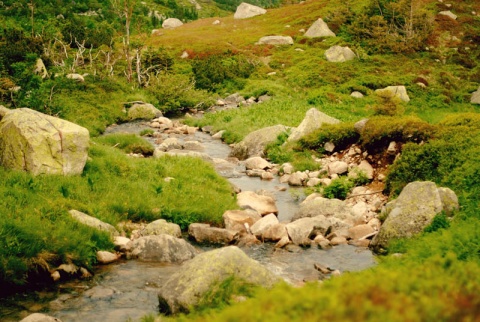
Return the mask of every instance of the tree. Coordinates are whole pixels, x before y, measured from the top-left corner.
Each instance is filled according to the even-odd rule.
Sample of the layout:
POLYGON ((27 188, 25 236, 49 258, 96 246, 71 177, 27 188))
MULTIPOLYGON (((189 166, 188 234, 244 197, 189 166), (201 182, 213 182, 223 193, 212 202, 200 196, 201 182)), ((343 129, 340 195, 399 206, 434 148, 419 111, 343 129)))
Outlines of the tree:
POLYGON ((133 77, 132 59, 131 50, 130 40, 131 24, 135 7, 137 3, 137 0, 114 0, 113 3, 116 12, 119 17, 124 20, 125 24, 125 35, 123 40, 124 54, 126 60, 127 66, 125 73, 128 82, 131 82, 133 77))

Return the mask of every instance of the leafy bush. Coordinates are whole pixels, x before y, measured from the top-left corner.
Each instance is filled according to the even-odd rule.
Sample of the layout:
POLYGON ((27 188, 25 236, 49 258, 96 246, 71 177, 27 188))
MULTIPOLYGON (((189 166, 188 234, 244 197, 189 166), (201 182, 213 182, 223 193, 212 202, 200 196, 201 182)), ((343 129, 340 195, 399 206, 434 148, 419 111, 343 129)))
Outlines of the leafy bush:
POLYGON ((360 136, 354 129, 353 123, 344 122, 346 123, 333 124, 335 125, 328 124, 322 125, 322 127, 314 132, 307 135, 299 140, 299 144, 302 148, 315 150, 321 153, 325 153, 324 147, 325 143, 332 142, 337 150, 342 150, 346 148, 350 145, 355 143, 359 140, 360 136))
POLYGON ((339 177, 331 182, 331 184, 324 188, 323 193, 323 195, 327 198, 333 199, 334 198, 344 200, 347 196, 350 191, 354 186, 354 184, 352 181, 345 177, 339 177))
POLYGON ((431 223, 431 224, 424 228, 424 232, 428 233, 436 231, 440 229, 447 229, 450 225, 448 217, 444 213, 440 213, 434 217, 431 223))

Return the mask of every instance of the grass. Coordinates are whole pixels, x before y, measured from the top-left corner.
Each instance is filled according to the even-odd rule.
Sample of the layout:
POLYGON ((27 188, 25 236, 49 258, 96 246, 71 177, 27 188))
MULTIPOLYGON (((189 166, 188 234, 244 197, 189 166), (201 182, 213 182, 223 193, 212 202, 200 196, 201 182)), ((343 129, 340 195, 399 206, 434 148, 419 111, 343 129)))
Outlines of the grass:
POLYGON ((213 224, 220 224, 224 211, 237 208, 229 184, 215 173, 213 167, 198 159, 169 157, 158 159, 146 159, 130 158, 115 148, 103 145, 97 140, 90 150, 90 157, 82 176, 33 176, 27 173, 0 169, 2 180, 0 187, 1 200, 0 235, 5 244, 0 250, 0 278, 2 285, 21 286, 32 280, 38 272, 46 274, 48 270, 64 262, 72 262, 80 266, 91 267, 96 261, 96 251, 112 249, 111 241, 109 236, 96 230, 79 224, 71 219, 67 212, 71 209, 79 210, 115 226, 121 221, 152 221, 159 218, 164 218, 177 223, 186 228, 190 222, 207 222, 213 224), (194 177, 184 169, 196 169, 194 177), (163 181, 167 177, 174 178, 169 182, 163 181))

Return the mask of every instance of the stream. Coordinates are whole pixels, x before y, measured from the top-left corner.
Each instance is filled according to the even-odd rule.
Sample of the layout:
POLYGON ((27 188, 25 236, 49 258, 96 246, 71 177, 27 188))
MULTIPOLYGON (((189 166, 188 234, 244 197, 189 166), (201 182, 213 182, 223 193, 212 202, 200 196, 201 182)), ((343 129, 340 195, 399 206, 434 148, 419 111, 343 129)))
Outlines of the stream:
MULTIPOLYGON (((0 321, 10 322, 17 321, 32 313, 40 312, 60 319, 64 322, 97 321, 139 321, 142 316, 158 313, 157 289, 177 269, 178 265, 127 260, 122 260, 113 264, 98 267, 93 278, 87 281, 71 281, 48 290, 19 294, 12 298, 0 299, 0 321)), ((348 245, 339 245, 327 250, 312 248, 275 249, 274 244, 266 243, 244 248, 245 253, 290 283, 297 285, 306 281, 317 280, 322 276, 314 267, 315 262, 342 272, 363 270, 375 265, 375 258, 369 250, 348 245)), ((279 182, 277 178, 269 181, 246 176, 244 167, 241 163, 225 171, 217 170, 219 174, 225 177, 234 185, 243 191, 252 191, 265 190, 274 195, 279 210, 278 217, 280 221, 289 221, 298 208, 298 204, 304 197, 301 188, 293 188, 279 182)), ((205 133, 198 131, 194 134, 190 134, 186 139, 200 142, 205 148, 204 152, 214 158, 226 159, 231 150, 229 146, 205 133)), ((110 127, 105 133, 138 133, 149 125, 137 122, 110 127)), ((194 245, 205 250, 213 249, 212 246, 194 245)), ((153 143, 154 139, 148 139, 153 143)))

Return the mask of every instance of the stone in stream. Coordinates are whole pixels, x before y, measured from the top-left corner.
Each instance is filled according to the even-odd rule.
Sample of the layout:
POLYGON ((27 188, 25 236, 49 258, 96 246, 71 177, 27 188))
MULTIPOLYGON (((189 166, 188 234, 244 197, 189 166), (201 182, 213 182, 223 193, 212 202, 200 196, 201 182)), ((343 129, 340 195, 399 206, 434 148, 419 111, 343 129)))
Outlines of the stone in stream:
POLYGON ((261 238, 265 232, 273 226, 279 223, 278 218, 273 214, 269 214, 256 222, 255 224, 250 227, 252 234, 256 236, 261 238))
POLYGON ((34 313, 27 316, 27 317, 19 321, 22 322, 61 322, 63 321, 59 319, 51 316, 40 313, 34 313))
POLYGON ((185 240, 165 234, 155 235, 141 237, 133 241, 132 250, 128 255, 131 258, 136 258, 147 261, 167 262, 168 263, 182 262, 192 258, 197 254, 197 250, 185 240))
POLYGON ((275 204, 275 200, 270 196, 260 195, 252 191, 245 191, 237 194, 237 203, 241 208, 248 209, 252 209, 257 211, 262 216, 273 213, 276 214, 278 213, 278 209, 275 204))
POLYGON ((180 226, 174 223, 170 223, 168 222, 164 219, 159 219, 150 223, 143 229, 139 232, 140 237, 141 236, 145 236, 154 235, 166 234, 179 238, 181 237, 181 230, 180 226))
POLYGON ((223 215, 224 224, 226 229, 238 232, 246 232, 246 223, 250 227, 256 222, 262 218, 260 214, 254 210, 250 209, 244 210, 230 210, 226 211, 223 215))
POLYGON ((235 231, 227 229, 215 227, 211 227, 209 224, 195 223, 190 224, 188 229, 189 237, 194 239, 198 243, 223 244, 231 244, 237 237, 238 233, 235 231))
POLYGON ((214 291, 216 287, 226 280, 232 278, 236 281, 240 281, 244 283, 258 285, 269 288, 281 280, 271 272, 256 261, 250 258, 241 250, 235 246, 229 246, 200 254, 191 260, 184 263, 161 287, 159 291, 159 305, 161 313, 174 314, 182 312, 188 312, 204 300, 207 293, 214 291))

